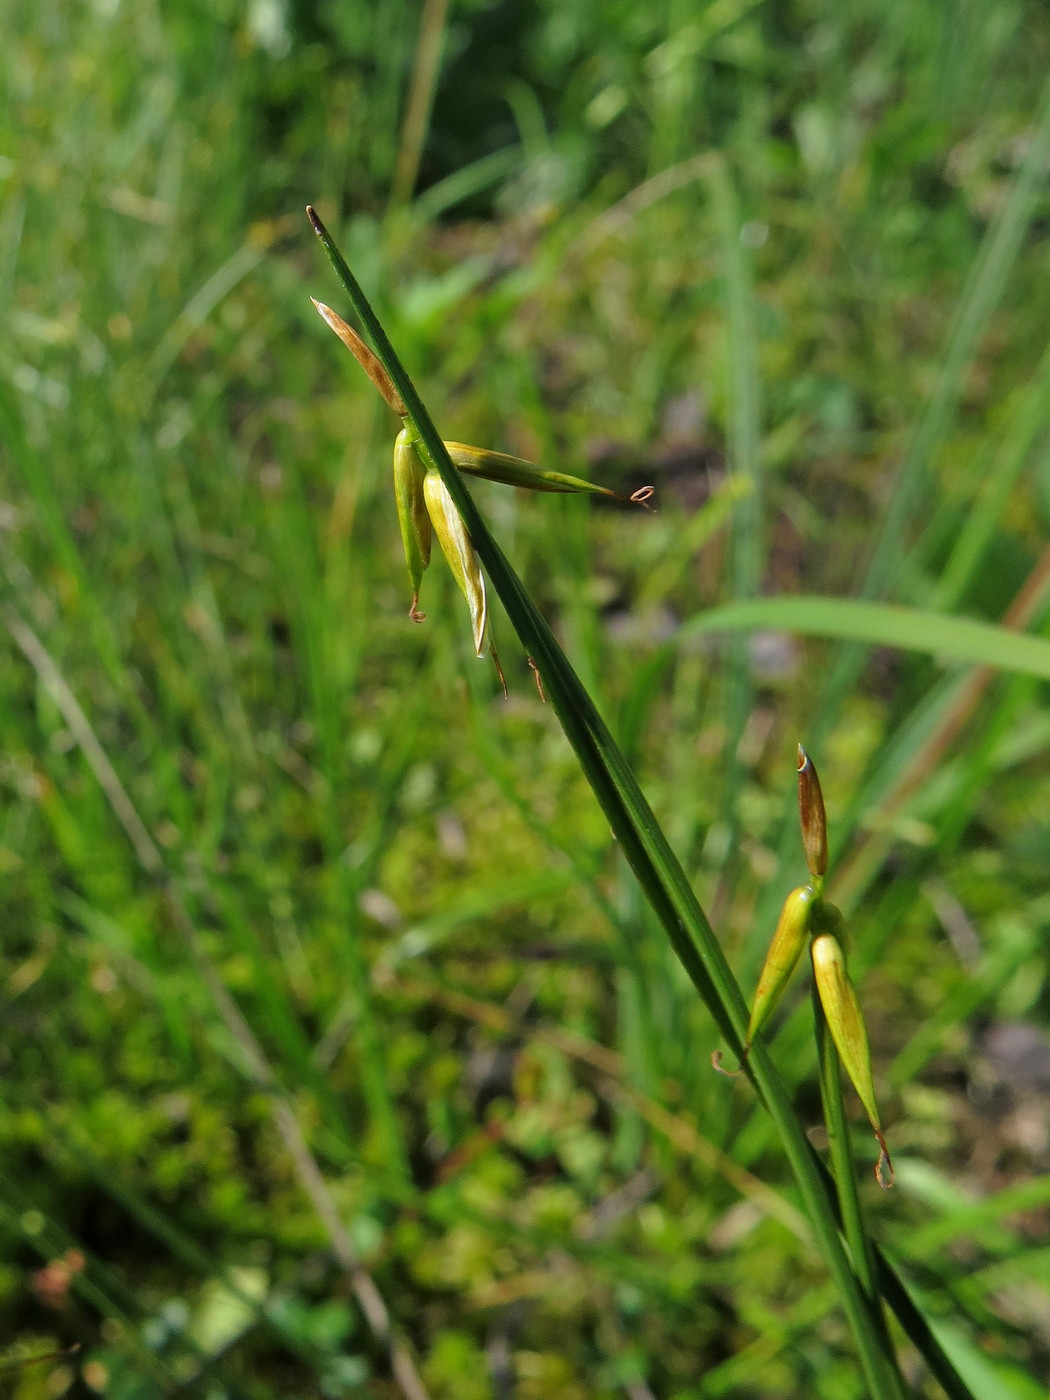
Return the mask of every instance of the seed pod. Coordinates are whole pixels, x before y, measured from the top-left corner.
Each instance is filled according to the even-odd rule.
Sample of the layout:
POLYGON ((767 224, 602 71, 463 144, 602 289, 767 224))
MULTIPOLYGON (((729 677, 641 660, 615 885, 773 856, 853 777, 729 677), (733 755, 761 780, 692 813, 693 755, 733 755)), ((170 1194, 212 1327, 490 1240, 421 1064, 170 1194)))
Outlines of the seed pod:
POLYGON ((845 954, 839 938, 827 927, 813 936, 811 952, 815 983, 828 1027, 842 1063, 863 1105, 880 1148, 880 1156, 875 1169, 876 1180, 885 1188, 893 1184, 893 1168, 881 1127, 873 1084, 869 1043, 856 993, 848 977, 845 954))
POLYGON ((815 882, 822 883, 827 870, 828 854, 826 815, 820 782, 815 767, 803 747, 798 745, 798 789, 800 824, 808 869, 815 882))
POLYGON ((401 417, 405 417, 407 411, 402 399, 381 362, 356 331, 351 327, 328 306, 311 297, 313 304, 326 323, 352 353, 389 406, 401 417))
POLYGON ((644 503, 652 493, 651 488, 644 488, 627 499, 609 489, 568 474, 546 470, 527 460, 508 454, 482 449, 456 442, 446 442, 445 446, 456 467, 461 471, 500 483, 543 492, 599 494, 619 500, 629 499, 637 503, 644 503))
POLYGON ((484 579, 466 528, 446 486, 437 472, 432 470, 426 473, 424 480, 424 496, 427 509, 440 545, 455 578, 468 603, 470 611, 476 655, 481 658, 491 654, 506 693, 506 685, 497 654, 491 640, 484 579))
POLYGON ((413 621, 422 622, 426 616, 417 609, 422 576, 430 561, 432 538, 432 526, 425 499, 424 486, 424 469, 407 430, 402 429, 395 440, 394 453, 394 482, 396 506, 402 539, 413 592, 413 597, 409 615, 413 621))
POLYGON ((798 962, 809 929, 813 905, 816 898, 815 892, 810 885, 794 890, 785 901, 763 966, 755 996, 747 1033, 745 1048, 745 1056, 755 1036, 764 1025, 775 1008, 798 962))

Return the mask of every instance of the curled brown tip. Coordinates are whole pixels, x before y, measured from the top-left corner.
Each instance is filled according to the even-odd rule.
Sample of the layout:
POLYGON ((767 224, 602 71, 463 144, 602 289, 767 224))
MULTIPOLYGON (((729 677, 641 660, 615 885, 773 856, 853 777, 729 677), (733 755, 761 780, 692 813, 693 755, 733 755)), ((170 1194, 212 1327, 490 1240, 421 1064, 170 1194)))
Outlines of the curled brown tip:
POLYGON ((413 622, 418 623, 425 622, 426 614, 420 611, 418 607, 418 594, 414 594, 408 615, 413 622))
POLYGON ((726 1077, 739 1077, 743 1072, 743 1060, 736 1070, 728 1070, 722 1065, 723 1053, 720 1049, 712 1052, 711 1061, 712 1066, 715 1071, 726 1077))
POLYGON ((531 656, 528 656, 527 662, 534 675, 535 680, 540 699, 542 703, 546 703, 546 696, 540 672, 537 664, 531 656))
POLYGON ((892 1188, 895 1182, 895 1173, 883 1134, 878 1129, 874 1129, 875 1134, 880 1146, 880 1155, 874 1170, 875 1177, 880 1187, 885 1190, 892 1188))
POLYGON ((797 746, 797 765, 799 773, 803 771, 809 762, 808 756, 803 746, 799 743, 797 746))
POLYGON ((315 232, 320 235, 326 232, 325 228, 312 205, 306 205, 306 214, 315 232))
POLYGON ((629 499, 632 503, 639 504, 649 509, 648 503, 655 493, 655 488, 650 485, 640 488, 631 494, 629 499))

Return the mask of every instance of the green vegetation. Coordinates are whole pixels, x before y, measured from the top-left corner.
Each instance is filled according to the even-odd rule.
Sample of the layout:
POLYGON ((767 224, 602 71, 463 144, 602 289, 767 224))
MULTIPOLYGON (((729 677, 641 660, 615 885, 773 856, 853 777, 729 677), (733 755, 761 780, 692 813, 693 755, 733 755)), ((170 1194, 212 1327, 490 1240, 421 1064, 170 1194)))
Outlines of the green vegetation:
MULTIPOLYGON (((1039 1397, 1050 1372, 1046 1023, 1050 780, 1047 678, 1050 362, 1046 356, 1050 18, 1036 4, 792 3, 486 5, 414 6, 45 2, 5 9, 0 34, 7 100, 0 117, 0 729, 3 1031, 0 1035, 0 1367, 80 1342, 80 1353, 0 1372, 18 1400, 91 1390, 111 1396, 714 1397, 870 1394, 809 1200, 752 1088, 712 1073, 711 1051, 735 1048, 689 985, 566 744, 499 606, 492 611, 511 698, 474 651, 466 609, 447 570, 426 573, 423 628, 413 628, 390 472, 394 419, 310 307, 309 293, 351 316, 301 211, 312 200, 329 223, 445 437, 510 452, 625 494, 653 483, 659 512, 470 481, 471 494, 633 766, 743 988, 751 993, 785 893, 804 878, 793 791, 797 740, 820 765, 833 840, 828 895, 844 910, 898 1187, 879 1193, 861 1107, 848 1098, 863 1215, 973 1395, 1039 1397), (433 37, 444 49, 425 145, 418 128, 433 37)), ((802 1123, 818 1128, 822 1079, 802 985, 762 1035, 802 1123)), ((920 1396, 941 1391, 894 1322, 905 1381, 920 1396)))

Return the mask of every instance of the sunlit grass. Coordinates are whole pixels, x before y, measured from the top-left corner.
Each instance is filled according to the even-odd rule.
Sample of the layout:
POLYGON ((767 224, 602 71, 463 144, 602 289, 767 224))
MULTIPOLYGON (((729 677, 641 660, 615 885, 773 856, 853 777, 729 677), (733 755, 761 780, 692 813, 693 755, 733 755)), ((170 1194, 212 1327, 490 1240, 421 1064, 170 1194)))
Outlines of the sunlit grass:
MULTIPOLYGON (((5 891, 0 1334, 27 1356, 79 1339, 81 1355, 19 1375, 20 1395, 43 1395, 57 1366, 146 1395, 206 1374, 216 1394, 341 1394, 388 1371, 273 1121, 273 1104, 172 922, 165 880, 183 892, 206 956, 257 1038, 365 1264, 415 1351, 431 1395, 496 1394, 502 1356, 522 1395, 644 1394, 860 1395, 856 1361, 765 1120, 708 1069, 718 1037, 653 927, 521 656, 508 657, 509 703, 473 653, 451 583, 432 578, 426 628, 411 627, 391 493, 388 415, 315 317, 306 295, 330 296, 300 211, 316 195, 353 262, 446 433, 613 485, 657 485, 656 517, 479 487, 481 505, 639 773, 748 991, 781 898, 802 873, 796 834, 780 836, 798 738, 812 745, 823 776, 900 1187, 864 1207, 931 1314, 955 1317, 947 1341, 976 1394, 1042 1394, 1047 1278, 1037 1239, 1046 1105, 994 1034, 1036 1034, 1045 1011, 1047 729, 1041 679, 955 668, 997 657, 878 644, 833 709, 817 701, 838 645, 748 594, 854 596, 901 460, 915 461, 915 494, 890 536, 885 596, 902 607, 999 623, 1037 580, 1047 521, 1044 189, 1038 160, 1013 249, 994 236, 1032 142, 1046 19, 1020 3, 949 26, 933 7, 872 5, 852 24, 836 11, 725 14, 726 29, 690 38, 687 14, 596 24, 581 7, 573 51, 543 27, 515 52, 551 115, 544 129, 519 91, 503 140, 522 153, 464 178, 475 215, 498 193, 500 221, 382 219, 411 44, 383 5, 367 34, 290 38, 283 60, 247 22, 131 3, 76 10, 16 7, 1 23, 11 102, 0 144, 0 384, 3 604, 45 647, 157 846, 165 876, 144 873, 60 705, 6 628, 2 630, 0 871, 5 891), (730 603, 774 630, 737 647, 701 636, 707 611, 730 603), (64 1308, 46 1307, 34 1272, 72 1248, 86 1255, 64 1308), (718 204, 709 161, 655 188, 645 181, 711 147, 724 151, 736 215, 718 204), (954 318, 997 247, 986 317, 967 341, 954 318), (370 43, 383 58, 367 91, 347 56, 370 43)), ((820 1121, 808 1006, 786 1018, 771 1050, 807 1121, 820 1121)), ((455 92, 438 93, 436 121, 452 122, 455 92)), ((1045 632, 1039 597, 1023 625, 1045 632)), ((440 138, 422 168, 440 176, 440 138)))

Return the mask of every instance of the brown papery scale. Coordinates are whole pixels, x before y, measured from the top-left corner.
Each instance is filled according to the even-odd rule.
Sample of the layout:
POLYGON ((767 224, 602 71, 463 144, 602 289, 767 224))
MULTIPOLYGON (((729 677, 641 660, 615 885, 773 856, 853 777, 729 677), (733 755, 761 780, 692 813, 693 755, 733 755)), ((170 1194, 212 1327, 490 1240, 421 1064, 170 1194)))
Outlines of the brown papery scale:
POLYGON ((803 747, 798 745, 798 789, 801 832, 808 870, 815 881, 822 882, 827 870, 828 860, 828 848, 825 806, 818 774, 811 760, 803 747))
POLYGON ((357 332, 328 306, 311 297, 315 308, 329 327, 352 353, 390 408, 402 418, 406 416, 407 410, 387 371, 378 358, 357 332))

